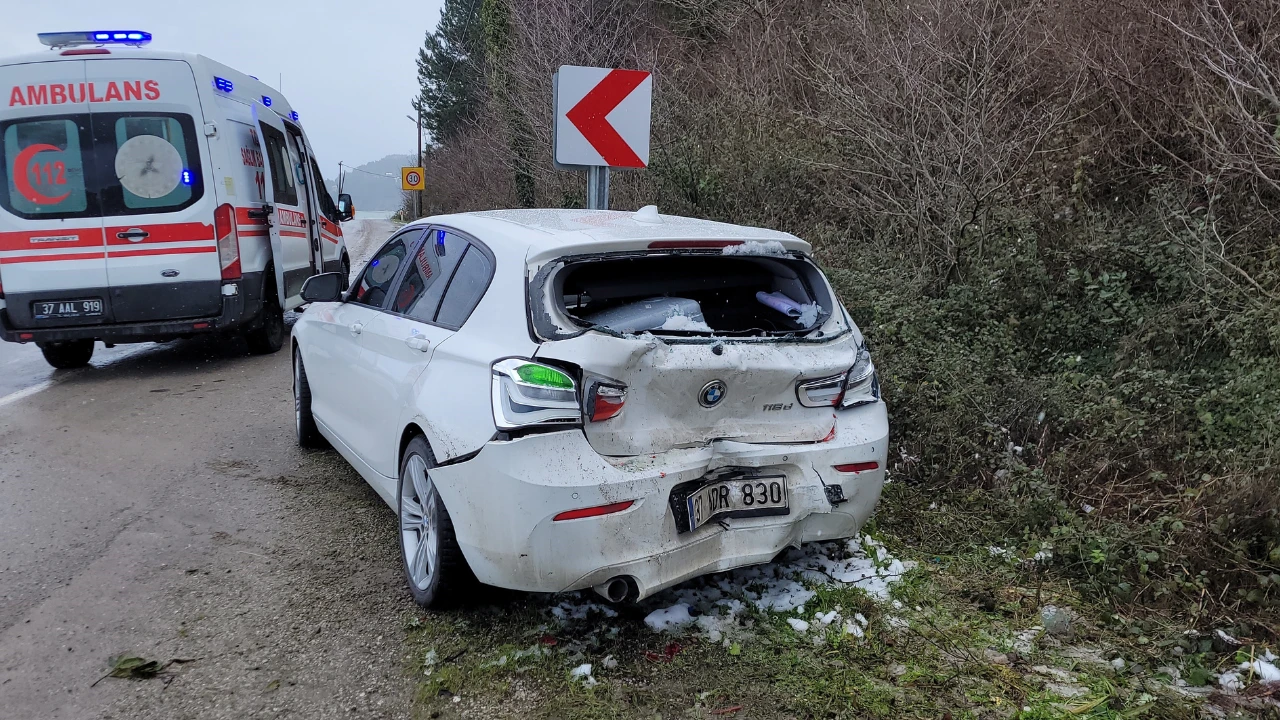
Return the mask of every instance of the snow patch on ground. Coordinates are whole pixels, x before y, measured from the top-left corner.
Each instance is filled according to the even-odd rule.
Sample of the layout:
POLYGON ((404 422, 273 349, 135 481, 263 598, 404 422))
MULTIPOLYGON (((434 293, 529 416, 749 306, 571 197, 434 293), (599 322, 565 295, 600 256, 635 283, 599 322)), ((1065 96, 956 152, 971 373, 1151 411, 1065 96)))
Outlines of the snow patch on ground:
POLYGON ((596 680, 592 675, 592 664, 588 663, 584 663, 574 668, 570 671, 570 675, 571 679, 581 682, 584 687, 591 687, 597 684, 596 680))
POLYGON ((654 611, 647 616, 644 621, 647 626, 655 632, 662 632, 682 628, 694 623, 694 619, 689 612, 690 606, 684 603, 679 603, 670 607, 662 608, 654 611))
POLYGON ((756 241, 746 241, 741 244, 725 246, 722 250, 722 255, 746 255, 785 256, 789 253, 779 241, 773 241, 762 242, 756 241))
POLYGON ((1223 673, 1219 677, 1219 684, 1224 690, 1235 691, 1241 690, 1251 683, 1275 683, 1280 682, 1280 666, 1277 665, 1278 659, 1270 650, 1264 650, 1262 654, 1247 662, 1243 662, 1234 669, 1223 673))
MULTIPOLYGON (((804 616, 804 607, 816 597, 815 587, 860 587, 875 599, 887 600, 890 585, 914 565, 893 558, 881 544, 868 536, 844 541, 805 544, 800 550, 790 549, 776 562, 698 578, 662 592, 643 603, 653 608, 643 621, 652 632, 691 632, 714 642, 729 642, 728 636, 745 634, 753 623, 749 611, 793 614, 787 621, 798 632, 823 636, 830 626, 855 637, 863 637, 869 622, 860 613, 845 619, 839 609, 804 616)), ((584 619, 597 610, 608 619, 617 616, 609 608, 578 594, 566 597, 549 611, 561 623, 584 619)))

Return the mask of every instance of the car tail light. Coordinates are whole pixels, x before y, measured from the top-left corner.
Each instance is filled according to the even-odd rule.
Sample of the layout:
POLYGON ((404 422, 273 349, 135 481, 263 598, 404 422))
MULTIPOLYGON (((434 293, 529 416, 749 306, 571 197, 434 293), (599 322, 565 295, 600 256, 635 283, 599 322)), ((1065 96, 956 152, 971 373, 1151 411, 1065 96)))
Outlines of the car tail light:
POLYGON ((508 430, 541 425, 581 424, 582 414, 575 380, 561 369, 522 359, 506 359, 492 365, 492 400, 495 422, 498 428, 508 430))
POLYGON ((599 383, 593 385, 588 395, 587 409, 590 422, 599 422, 615 417, 622 412, 626 398, 626 389, 622 387, 599 383))
POLYGON ((800 382, 797 386, 797 397, 802 406, 809 407, 826 407, 847 408, 878 401, 881 397, 876 370, 865 347, 860 347, 856 364, 847 372, 832 376, 800 382))
POLYGON ((838 403, 844 391, 847 372, 834 376, 803 382, 798 385, 797 396, 800 403, 806 407, 833 407, 838 403))
POLYGON ((242 272, 239 241, 234 208, 231 204, 223 204, 216 209, 214 215, 214 226, 221 269, 221 280, 237 280, 241 278, 242 272))
POLYGON ((857 361, 847 374, 844 391, 837 406, 843 409, 876 402, 880 399, 880 390, 876 370, 869 353, 865 347, 859 348, 857 361))
POLYGON ((553 517, 553 521, 560 521, 602 516, 619 512, 626 510, 633 506, 635 501, 630 500, 610 504, 567 511, 558 514, 553 517))
POLYGON ((879 469, 878 462, 872 461, 868 462, 862 462, 838 465, 834 466, 835 471, 843 473, 859 473, 879 469))

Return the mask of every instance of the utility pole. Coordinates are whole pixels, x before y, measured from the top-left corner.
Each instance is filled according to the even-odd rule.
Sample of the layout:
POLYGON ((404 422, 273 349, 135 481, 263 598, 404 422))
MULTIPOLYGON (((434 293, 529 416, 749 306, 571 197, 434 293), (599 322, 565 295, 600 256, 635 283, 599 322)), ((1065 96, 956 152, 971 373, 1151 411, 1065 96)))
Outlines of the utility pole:
MULTIPOLYGON (((422 108, 420 102, 415 102, 414 107, 417 112, 417 118, 410 116, 405 116, 412 122, 416 122, 417 128, 417 158, 416 167, 423 167, 422 118, 422 108)), ((416 214, 419 218, 423 216, 423 198, 424 190, 416 191, 415 206, 416 204, 416 214)), ((425 167, 424 169, 424 179, 425 177, 425 167)))
MULTIPOLYGON (((422 107, 421 102, 417 102, 417 167, 423 167, 422 125, 422 107)), ((423 196, 424 190, 419 190, 417 193, 416 205, 417 217, 421 218, 423 215, 423 196)), ((425 186, 425 167, 424 169, 424 188, 425 186)))

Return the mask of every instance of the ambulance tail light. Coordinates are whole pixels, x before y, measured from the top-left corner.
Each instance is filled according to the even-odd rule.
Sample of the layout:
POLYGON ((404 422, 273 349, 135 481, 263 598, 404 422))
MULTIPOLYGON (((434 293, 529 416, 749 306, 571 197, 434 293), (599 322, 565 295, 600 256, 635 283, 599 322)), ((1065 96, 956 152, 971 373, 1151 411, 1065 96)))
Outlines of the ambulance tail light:
POLYGON ((215 209, 214 220, 214 226, 221 271, 222 280, 237 280, 241 278, 242 272, 239 241, 234 208, 231 204, 224 204, 215 209))

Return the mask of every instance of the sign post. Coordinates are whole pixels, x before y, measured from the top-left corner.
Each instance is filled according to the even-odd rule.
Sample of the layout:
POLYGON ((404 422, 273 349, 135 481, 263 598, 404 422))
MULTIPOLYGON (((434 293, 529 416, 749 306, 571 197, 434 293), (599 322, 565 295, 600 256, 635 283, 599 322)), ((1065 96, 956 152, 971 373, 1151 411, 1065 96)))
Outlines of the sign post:
POLYGON ((562 170, 587 170, 587 204, 589 209, 608 209, 610 168, 646 168, 649 160, 652 89, 652 74, 646 71, 570 66, 561 66, 554 78, 554 104, 555 118, 553 144, 555 165, 562 170))

